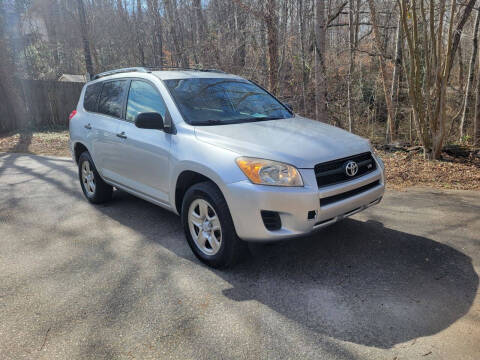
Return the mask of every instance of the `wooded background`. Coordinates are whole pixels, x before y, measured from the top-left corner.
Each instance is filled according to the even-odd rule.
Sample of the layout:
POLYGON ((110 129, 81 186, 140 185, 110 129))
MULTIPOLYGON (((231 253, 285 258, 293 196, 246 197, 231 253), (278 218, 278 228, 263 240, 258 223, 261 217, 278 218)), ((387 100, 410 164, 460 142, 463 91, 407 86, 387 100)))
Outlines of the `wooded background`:
POLYGON ((290 103, 299 114, 338 126, 367 137, 378 143, 399 142, 424 146, 426 158, 440 158, 442 146, 447 143, 480 144, 480 89, 478 51, 479 12, 480 0, 203 0, 0 0, 0 132, 34 125, 26 94, 29 86, 20 79, 55 80, 62 74, 92 74, 115 68, 135 66, 216 68, 254 80, 267 88, 283 100, 290 103))

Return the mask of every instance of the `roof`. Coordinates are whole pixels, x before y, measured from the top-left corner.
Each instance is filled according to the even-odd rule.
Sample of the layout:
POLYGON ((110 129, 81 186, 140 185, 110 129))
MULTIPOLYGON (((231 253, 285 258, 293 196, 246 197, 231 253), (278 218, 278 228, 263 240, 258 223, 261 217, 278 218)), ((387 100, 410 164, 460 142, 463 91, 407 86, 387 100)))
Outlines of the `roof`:
POLYGON ((85 75, 66 74, 62 74, 58 79, 58 81, 69 82, 79 82, 83 83, 87 82, 86 77, 85 75))

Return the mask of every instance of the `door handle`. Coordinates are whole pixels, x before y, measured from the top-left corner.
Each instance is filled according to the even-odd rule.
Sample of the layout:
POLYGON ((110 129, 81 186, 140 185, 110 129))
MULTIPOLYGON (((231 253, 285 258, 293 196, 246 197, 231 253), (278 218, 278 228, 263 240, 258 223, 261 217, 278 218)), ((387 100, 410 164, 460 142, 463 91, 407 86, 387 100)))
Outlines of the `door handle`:
POLYGON ((83 126, 85 127, 85 128, 89 130, 92 129, 90 122, 89 124, 83 126))
POLYGON ((127 137, 125 134, 125 132, 122 132, 115 135, 118 137, 124 139, 128 138, 127 137))

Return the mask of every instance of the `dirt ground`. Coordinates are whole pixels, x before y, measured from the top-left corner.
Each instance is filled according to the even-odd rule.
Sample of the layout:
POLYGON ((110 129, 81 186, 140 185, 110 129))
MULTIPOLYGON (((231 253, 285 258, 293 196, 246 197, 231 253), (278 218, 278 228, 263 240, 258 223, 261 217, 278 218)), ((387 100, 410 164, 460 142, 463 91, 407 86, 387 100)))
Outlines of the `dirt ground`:
MULTIPOLYGON (((391 189, 402 190, 412 186, 420 186, 441 189, 474 190, 480 190, 480 161, 472 161, 460 158, 453 158, 446 155, 444 161, 424 161, 421 154, 417 153, 393 152, 377 151, 386 164, 387 187, 391 189)), ((30 153, 31 154, 70 157, 70 153, 68 145, 69 135, 67 131, 40 131, 38 132, 18 132, 0 136, 0 152, 30 153)))

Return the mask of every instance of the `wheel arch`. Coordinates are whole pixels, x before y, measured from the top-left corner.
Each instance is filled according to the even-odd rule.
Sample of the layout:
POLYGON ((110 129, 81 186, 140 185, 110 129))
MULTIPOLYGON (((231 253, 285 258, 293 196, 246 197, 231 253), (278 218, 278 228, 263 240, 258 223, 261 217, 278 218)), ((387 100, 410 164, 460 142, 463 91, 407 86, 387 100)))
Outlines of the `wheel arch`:
POLYGON ((74 158, 77 164, 78 164, 78 161, 81 154, 86 151, 90 153, 90 156, 93 156, 92 155, 87 146, 83 143, 79 141, 75 143, 73 149, 74 154, 74 158))
POLYGON ((198 169, 194 170, 184 170, 180 172, 176 178, 176 183, 175 181, 173 200, 174 198, 174 208, 178 214, 181 214, 181 209, 184 196, 187 190, 193 185, 202 182, 210 182, 216 186, 225 198, 222 187, 214 179, 214 177, 207 173, 206 175, 204 171, 198 171, 198 169))

